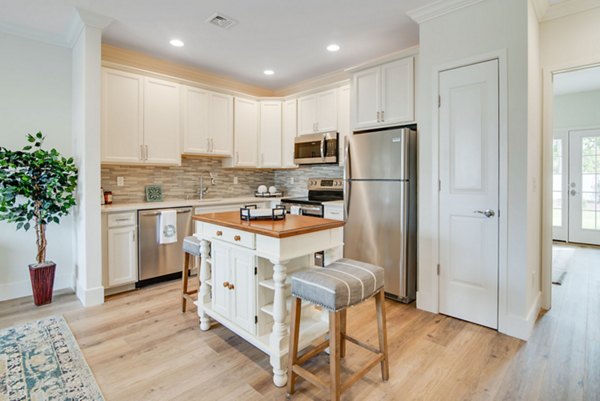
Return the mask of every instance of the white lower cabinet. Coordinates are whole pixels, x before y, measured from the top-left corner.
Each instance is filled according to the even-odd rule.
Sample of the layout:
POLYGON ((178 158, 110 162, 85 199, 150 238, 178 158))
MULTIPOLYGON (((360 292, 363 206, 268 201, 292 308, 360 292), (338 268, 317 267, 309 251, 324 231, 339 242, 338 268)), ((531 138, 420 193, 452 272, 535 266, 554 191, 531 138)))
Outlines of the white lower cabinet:
POLYGON ((253 251, 219 241, 213 240, 211 246, 211 256, 213 276, 212 281, 213 288, 212 293, 212 307, 215 312, 232 321, 241 328, 252 334, 256 333, 257 318, 256 309, 256 258, 253 251))
POLYGON ((105 287, 110 288, 135 283, 138 277, 137 254, 137 227, 136 223, 135 212, 128 212, 126 213, 112 214, 107 217, 106 247, 106 256, 107 258, 105 279, 105 287))

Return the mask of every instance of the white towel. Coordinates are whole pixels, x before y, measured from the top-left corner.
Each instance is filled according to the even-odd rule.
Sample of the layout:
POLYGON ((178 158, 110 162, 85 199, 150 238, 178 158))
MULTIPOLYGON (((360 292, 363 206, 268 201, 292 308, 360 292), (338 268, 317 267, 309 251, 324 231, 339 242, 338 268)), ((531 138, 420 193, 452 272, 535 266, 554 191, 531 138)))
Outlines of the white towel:
POLYGON ((161 212, 160 216, 159 233, 159 244, 168 244, 177 242, 177 210, 166 210, 161 212))

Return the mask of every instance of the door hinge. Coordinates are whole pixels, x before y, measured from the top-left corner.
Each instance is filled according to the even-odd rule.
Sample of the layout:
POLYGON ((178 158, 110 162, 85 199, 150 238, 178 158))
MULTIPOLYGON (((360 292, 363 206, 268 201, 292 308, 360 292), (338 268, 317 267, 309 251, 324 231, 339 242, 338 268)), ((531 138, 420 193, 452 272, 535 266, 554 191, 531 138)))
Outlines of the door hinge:
POLYGON ((438 108, 442 107, 441 106, 441 95, 438 95, 438 108))
POLYGON ((258 322, 258 318, 256 314, 255 316, 255 319, 254 320, 256 325, 258 322))
POLYGON ((437 264, 437 274, 439 277, 440 273, 440 264, 437 264))
POLYGON ((257 268, 255 265, 254 271, 254 275, 257 275, 257 268))

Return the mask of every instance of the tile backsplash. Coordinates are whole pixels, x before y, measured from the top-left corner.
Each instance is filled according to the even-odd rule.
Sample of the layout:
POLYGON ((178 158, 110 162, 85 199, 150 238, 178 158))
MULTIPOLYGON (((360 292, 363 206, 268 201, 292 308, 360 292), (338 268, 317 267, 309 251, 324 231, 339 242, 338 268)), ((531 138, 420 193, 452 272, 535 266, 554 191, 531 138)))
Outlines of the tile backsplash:
POLYGON ((270 170, 246 169, 224 169, 220 159, 212 158, 183 158, 181 166, 152 166, 102 165, 101 172, 101 184, 104 189, 112 191, 114 203, 120 203, 141 202, 145 201, 145 185, 154 184, 162 184, 163 192, 163 199, 187 199, 199 196, 200 176, 203 171, 204 185, 209 188, 204 198, 223 198, 249 196, 253 195, 259 185, 263 184, 269 186, 274 184, 274 172, 270 170), (121 187, 117 187, 117 177, 124 177, 125 185, 121 187), (211 186, 208 172, 212 172, 215 179, 215 185, 211 186), (238 177, 238 184, 233 184, 234 176, 238 177))
POLYGON ((307 182, 309 178, 342 178, 343 174, 343 168, 336 165, 315 165, 313 166, 303 166, 296 169, 288 170, 279 170, 274 172, 275 180, 275 184, 277 188, 284 191, 286 196, 293 196, 297 197, 302 196, 306 196, 308 192, 307 187, 307 182), (291 178, 294 178, 294 184, 291 183, 291 178))
POLYGON ((128 203, 145 201, 144 186, 151 184, 161 184, 163 189, 163 200, 198 198, 199 192, 201 171, 204 175, 204 183, 210 190, 205 194, 205 198, 220 198, 252 196, 259 185, 274 185, 280 190, 284 190, 284 196, 305 196, 307 192, 307 180, 312 177, 319 177, 332 178, 342 177, 342 168, 338 166, 307 166, 289 170, 271 170, 222 168, 221 159, 205 158, 183 158, 181 166, 152 166, 102 165, 101 172, 101 184, 104 189, 112 191, 114 203, 128 203), (214 173, 215 181, 215 186, 210 185, 209 171, 214 173), (117 177, 124 177, 124 186, 117 187, 117 177), (238 179, 238 184, 233 184, 235 175, 238 179), (294 184, 289 182, 293 176, 294 184))

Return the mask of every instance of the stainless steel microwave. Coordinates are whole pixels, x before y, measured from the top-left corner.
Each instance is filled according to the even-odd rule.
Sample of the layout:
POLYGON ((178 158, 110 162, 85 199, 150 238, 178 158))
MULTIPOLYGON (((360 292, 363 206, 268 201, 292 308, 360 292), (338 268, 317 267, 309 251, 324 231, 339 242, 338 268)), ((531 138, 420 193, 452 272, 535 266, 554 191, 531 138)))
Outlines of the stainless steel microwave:
POLYGON ((295 138, 294 151, 294 163, 301 165, 310 164, 338 164, 338 132, 327 132, 318 134, 302 135, 295 138))

